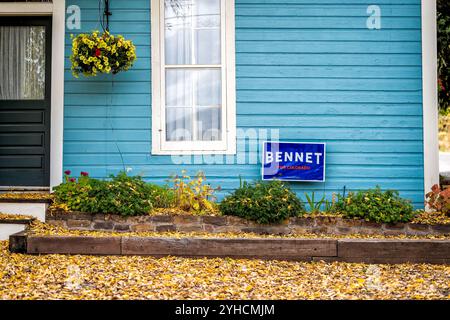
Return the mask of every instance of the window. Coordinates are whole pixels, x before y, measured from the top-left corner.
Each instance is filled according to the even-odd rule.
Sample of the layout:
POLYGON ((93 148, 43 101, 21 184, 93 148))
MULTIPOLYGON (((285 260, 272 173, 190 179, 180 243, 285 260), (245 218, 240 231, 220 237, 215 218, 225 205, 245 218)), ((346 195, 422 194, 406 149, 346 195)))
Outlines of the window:
POLYGON ((152 154, 232 154, 236 153, 235 95, 234 0, 159 0, 152 3, 152 154))
POLYGON ((0 100, 43 100, 45 96, 45 52, 46 28, 42 26, 0 26, 0 100))

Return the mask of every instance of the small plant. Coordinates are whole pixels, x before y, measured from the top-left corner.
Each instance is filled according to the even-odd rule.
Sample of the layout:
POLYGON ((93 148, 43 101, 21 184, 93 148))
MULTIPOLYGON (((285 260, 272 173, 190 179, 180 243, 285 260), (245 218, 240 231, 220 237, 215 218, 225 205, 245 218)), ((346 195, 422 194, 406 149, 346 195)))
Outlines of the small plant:
POLYGON ((329 208, 329 205, 327 200, 326 199, 325 194, 319 201, 315 201, 315 192, 312 192, 310 197, 306 192, 305 195, 306 199, 310 209, 309 213, 314 214, 319 214, 323 205, 326 205, 327 208, 329 208))
POLYGON ((364 191, 359 191, 355 193, 351 192, 346 196, 338 195, 337 201, 333 207, 333 212, 342 214, 346 218, 360 218, 369 221, 389 223, 407 222, 411 221, 414 217, 413 207, 409 201, 400 197, 398 191, 391 191, 393 190, 383 191, 378 186, 377 188, 364 191))
POLYGON ((304 205, 296 195, 287 185, 279 181, 273 181, 269 182, 256 182, 252 184, 246 182, 242 183, 238 189, 224 199, 220 204, 220 209, 223 214, 227 215, 236 216, 255 221, 261 224, 277 223, 285 220, 290 217, 295 217, 303 215, 305 211, 304 205))
POLYGON ((90 34, 80 34, 73 38, 72 43, 72 54, 70 58, 72 65, 71 69, 74 76, 78 78, 79 74, 86 76, 95 76, 101 73, 108 73, 116 74, 122 71, 128 70, 133 64, 136 59, 135 47, 131 40, 126 40, 120 35, 116 37, 107 31, 100 35, 98 31, 95 31, 90 34))
POLYGON ((214 194, 216 190, 220 190, 220 188, 216 189, 212 188, 209 184, 205 184, 206 178, 203 172, 198 172, 194 179, 187 175, 184 169, 181 176, 177 175, 172 177, 171 181, 173 185, 173 190, 175 194, 175 202, 177 207, 185 211, 191 211, 199 214, 210 213, 216 210, 214 202, 215 198, 214 194))
POLYGON ((450 189, 448 189, 442 190, 439 185, 434 185, 432 188, 431 192, 429 192, 426 196, 426 200, 425 205, 426 205, 431 209, 445 214, 450 217, 450 189))

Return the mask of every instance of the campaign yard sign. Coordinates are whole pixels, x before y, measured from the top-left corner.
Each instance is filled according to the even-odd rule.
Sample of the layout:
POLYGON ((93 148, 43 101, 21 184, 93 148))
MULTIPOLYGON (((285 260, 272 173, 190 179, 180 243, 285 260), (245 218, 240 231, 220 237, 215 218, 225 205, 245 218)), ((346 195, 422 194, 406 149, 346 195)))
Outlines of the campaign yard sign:
POLYGON ((301 181, 304 182, 325 182, 326 143, 279 142, 264 142, 263 151, 263 163, 262 172, 263 180, 301 181))

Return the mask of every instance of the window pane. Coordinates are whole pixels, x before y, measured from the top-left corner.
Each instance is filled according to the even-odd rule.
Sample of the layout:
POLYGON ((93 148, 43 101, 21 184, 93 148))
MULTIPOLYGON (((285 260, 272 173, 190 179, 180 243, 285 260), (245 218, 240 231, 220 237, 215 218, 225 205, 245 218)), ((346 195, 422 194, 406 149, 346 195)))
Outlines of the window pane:
POLYGON ((45 93, 45 27, 35 26, 0 26, 0 100, 40 100, 44 99, 45 93))
POLYGON ((220 69, 168 69, 166 72, 166 131, 167 141, 214 141, 221 140, 221 114, 222 110, 221 73, 220 69))
POLYGON ((183 64, 221 64, 221 15, 220 0, 165 0, 165 63, 170 65, 183 64))
POLYGON ((197 122, 197 136, 201 137, 201 141, 221 141, 221 107, 199 107, 196 112, 197 122))

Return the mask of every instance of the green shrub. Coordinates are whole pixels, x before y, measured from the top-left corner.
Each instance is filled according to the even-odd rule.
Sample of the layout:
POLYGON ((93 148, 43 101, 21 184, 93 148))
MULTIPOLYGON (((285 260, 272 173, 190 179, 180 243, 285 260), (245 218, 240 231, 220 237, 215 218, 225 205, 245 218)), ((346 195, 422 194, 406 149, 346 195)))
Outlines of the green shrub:
POLYGON ((393 190, 383 191, 378 186, 377 188, 364 191, 360 191, 355 193, 350 193, 345 197, 338 195, 337 201, 334 205, 332 211, 336 213, 341 213, 346 218, 360 218, 368 221, 389 223, 408 222, 412 220, 414 216, 413 206, 411 205, 410 201, 400 198, 398 191, 391 191, 393 190))
POLYGON ((245 182, 236 190, 230 195, 225 198, 220 204, 220 209, 223 214, 227 215, 236 216, 255 221, 262 224, 274 223, 281 222, 290 217, 302 216, 306 211, 303 204, 296 195, 290 189, 287 185, 279 181, 272 181, 270 182, 258 182, 251 184, 245 182))
POLYGON ((123 172, 120 173, 116 176, 111 176, 109 180, 101 180, 90 178, 87 173, 82 173, 81 177, 77 179, 69 177, 70 172, 66 172, 66 178, 64 183, 54 189, 55 206, 68 210, 85 212, 90 213, 117 213, 125 216, 134 215, 142 215, 149 214, 154 207, 167 207, 173 205, 174 196, 173 191, 144 182, 141 177, 136 176, 132 177, 123 172))
POLYGON ((153 184, 148 184, 147 186, 149 190, 149 198, 152 203, 154 208, 172 208, 176 206, 176 194, 173 190, 166 186, 161 186, 153 184))

